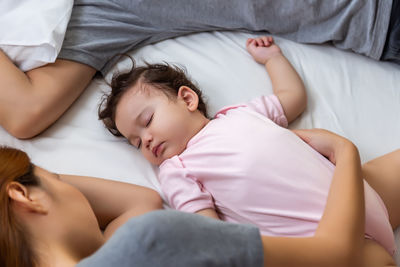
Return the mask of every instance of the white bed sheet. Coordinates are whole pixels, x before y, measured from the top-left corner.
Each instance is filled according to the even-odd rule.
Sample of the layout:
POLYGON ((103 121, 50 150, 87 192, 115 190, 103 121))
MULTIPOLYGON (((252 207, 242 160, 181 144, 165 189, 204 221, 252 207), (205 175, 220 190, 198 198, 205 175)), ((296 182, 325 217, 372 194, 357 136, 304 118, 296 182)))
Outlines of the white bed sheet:
MULTIPOLYGON (((389 63, 378 62, 356 54, 339 50, 330 46, 304 45, 282 39, 276 38, 284 53, 302 77, 307 88, 308 98, 308 107, 301 117, 292 124, 290 128, 325 128, 347 137, 357 145, 364 162, 400 147, 400 66, 389 63)), ((0 144, 13 146, 25 150, 36 164, 55 172, 94 176, 133 183, 150 187, 160 191, 156 176, 156 169, 146 162, 135 149, 126 142, 111 135, 97 119, 97 110, 101 95, 110 89, 103 79, 98 78, 93 81, 89 87, 63 117, 41 135, 31 140, 23 141, 13 138, 0 128, 0 144)), ((130 54, 140 62, 144 59, 149 62, 159 62, 164 61, 185 66, 189 74, 200 86, 205 93, 211 114, 223 106, 245 101, 262 94, 270 94, 272 90, 269 79, 264 67, 254 62, 245 49, 245 39, 256 35, 236 32, 210 32, 185 36, 147 46, 130 54)), ((113 71, 130 69, 131 64, 130 59, 125 58, 107 75, 106 80, 110 80, 113 71)))

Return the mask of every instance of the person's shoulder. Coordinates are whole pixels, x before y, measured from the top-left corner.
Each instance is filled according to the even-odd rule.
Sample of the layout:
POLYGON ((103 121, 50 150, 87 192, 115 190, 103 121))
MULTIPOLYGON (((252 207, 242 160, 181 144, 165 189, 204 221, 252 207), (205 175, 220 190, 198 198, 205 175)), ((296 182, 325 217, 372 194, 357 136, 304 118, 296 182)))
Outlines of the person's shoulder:
MULTIPOLYGON (((138 266, 148 266, 142 264, 153 258, 152 246, 160 239, 167 235, 164 233, 169 229, 168 225, 176 223, 176 219, 172 221, 172 217, 176 217, 176 213, 165 210, 157 210, 130 219, 114 233, 110 239, 97 251, 77 264, 76 267, 89 267, 93 266, 104 267, 112 266, 125 267, 132 266, 132 262, 135 262, 139 264, 138 266)), ((154 266, 161 266, 159 265, 151 265, 154 266)))
POLYGON ((159 166, 159 170, 161 171, 166 169, 175 168, 184 168, 184 166, 180 157, 178 156, 180 155, 176 155, 163 161, 159 166))
POLYGON ((225 106, 218 110, 215 115, 214 118, 218 118, 218 116, 227 114, 229 111, 242 107, 246 107, 247 105, 242 103, 241 104, 237 104, 233 105, 225 106))

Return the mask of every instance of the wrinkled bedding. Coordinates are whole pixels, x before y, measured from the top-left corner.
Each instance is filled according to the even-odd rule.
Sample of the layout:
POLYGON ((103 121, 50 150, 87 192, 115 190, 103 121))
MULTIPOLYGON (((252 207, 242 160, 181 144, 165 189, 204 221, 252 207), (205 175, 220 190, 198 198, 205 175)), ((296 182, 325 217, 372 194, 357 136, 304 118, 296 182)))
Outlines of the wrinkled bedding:
MULTIPOLYGON (((400 66, 389 63, 380 62, 349 52, 339 50, 328 45, 305 45, 292 42, 284 39, 276 38, 284 53, 302 77, 307 88, 308 104, 306 111, 289 128, 324 128, 335 132, 348 138, 358 146, 362 161, 365 162, 400 147, 400 66)), ((0 128, 0 144, 13 146, 25 150, 36 164, 55 172, 95 176, 147 186, 160 191, 156 175, 157 170, 143 159, 137 150, 130 147, 127 142, 111 135, 97 118, 97 110, 102 94, 110 89, 107 84, 115 71, 122 71, 130 68, 131 62, 129 58, 124 58, 104 78, 96 78, 80 98, 55 124, 39 136, 33 139, 24 141, 13 138, 0 128)), ((146 46, 130 53, 137 61, 159 62, 164 61, 185 66, 189 74, 204 91, 211 115, 223 106, 245 101, 262 94, 270 94, 272 90, 269 79, 264 67, 254 62, 245 49, 245 39, 256 35, 234 32, 211 32, 189 35, 146 46)), ((400 246, 399 231, 396 243, 400 246)))

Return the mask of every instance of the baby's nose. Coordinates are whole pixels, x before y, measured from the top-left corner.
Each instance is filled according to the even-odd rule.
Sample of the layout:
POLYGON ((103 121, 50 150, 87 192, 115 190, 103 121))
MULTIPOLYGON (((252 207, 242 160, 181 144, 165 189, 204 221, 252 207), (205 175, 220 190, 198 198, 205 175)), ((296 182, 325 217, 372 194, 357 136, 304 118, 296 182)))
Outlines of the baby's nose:
POLYGON ((149 148, 151 143, 153 139, 152 135, 151 135, 147 130, 144 134, 143 138, 144 144, 146 148, 149 148))

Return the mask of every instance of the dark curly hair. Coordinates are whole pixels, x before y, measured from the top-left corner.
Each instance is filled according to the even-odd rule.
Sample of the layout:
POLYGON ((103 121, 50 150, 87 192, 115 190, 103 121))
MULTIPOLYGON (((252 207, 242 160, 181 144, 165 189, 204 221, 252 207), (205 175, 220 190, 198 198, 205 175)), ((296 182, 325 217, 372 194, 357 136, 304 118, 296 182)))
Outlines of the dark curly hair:
POLYGON ((207 117, 207 109, 204 101, 202 98, 202 93, 198 88, 187 76, 184 69, 167 63, 159 64, 153 64, 145 63, 145 65, 137 67, 132 58, 133 66, 129 72, 115 75, 112 79, 111 86, 111 92, 104 95, 99 106, 98 112, 99 120, 102 120, 106 128, 115 136, 122 136, 122 135, 117 128, 115 122, 116 108, 122 96, 139 82, 144 84, 151 85, 163 92, 167 97, 174 100, 177 96, 179 88, 182 86, 186 86, 190 88, 198 95, 199 99, 198 109, 203 115, 207 117))

